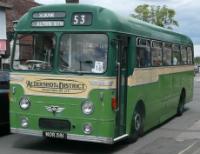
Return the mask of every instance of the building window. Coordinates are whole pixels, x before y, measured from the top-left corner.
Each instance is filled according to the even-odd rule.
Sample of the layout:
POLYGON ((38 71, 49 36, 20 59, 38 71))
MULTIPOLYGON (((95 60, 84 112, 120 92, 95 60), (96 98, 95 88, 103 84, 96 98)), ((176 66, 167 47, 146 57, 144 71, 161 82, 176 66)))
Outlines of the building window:
POLYGON ((136 54, 137 66, 138 68, 142 68, 151 66, 151 62, 150 57, 151 59, 150 52, 150 40, 149 40, 142 38, 137 38, 137 43, 136 54))
POLYGON ((151 46, 151 54, 152 58, 151 56, 152 60, 151 58, 152 62, 152 66, 162 66, 162 42, 156 41, 152 41, 151 46))

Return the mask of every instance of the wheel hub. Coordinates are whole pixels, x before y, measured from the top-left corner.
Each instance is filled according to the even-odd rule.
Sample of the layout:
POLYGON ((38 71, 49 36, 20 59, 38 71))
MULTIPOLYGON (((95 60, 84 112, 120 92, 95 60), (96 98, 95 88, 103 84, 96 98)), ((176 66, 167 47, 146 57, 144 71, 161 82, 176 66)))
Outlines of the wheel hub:
POLYGON ((135 130, 138 131, 140 129, 141 125, 141 117, 139 113, 136 113, 135 118, 135 130))

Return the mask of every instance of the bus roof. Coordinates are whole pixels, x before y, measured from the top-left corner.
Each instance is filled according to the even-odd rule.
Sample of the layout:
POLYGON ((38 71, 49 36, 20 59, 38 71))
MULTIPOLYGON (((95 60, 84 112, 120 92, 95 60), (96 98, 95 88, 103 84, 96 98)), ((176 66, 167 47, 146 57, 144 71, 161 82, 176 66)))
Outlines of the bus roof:
POLYGON ((154 39, 158 39, 164 41, 186 44, 193 44, 190 38, 186 36, 154 25, 135 19, 131 17, 123 17, 114 12, 102 7, 90 5, 74 4, 61 4, 59 5, 45 5, 33 8, 22 17, 16 27, 16 32, 47 32, 52 31, 79 32, 118 32, 133 35, 154 39), (63 19, 59 18, 49 19, 51 21, 54 20, 64 20, 64 26, 56 27, 33 27, 32 22, 37 20, 42 21, 40 20, 46 21, 47 19, 33 19, 33 14, 41 12, 65 12, 66 15, 63 19), (77 26, 71 24, 72 18, 73 13, 92 13, 92 21, 91 25, 77 26))

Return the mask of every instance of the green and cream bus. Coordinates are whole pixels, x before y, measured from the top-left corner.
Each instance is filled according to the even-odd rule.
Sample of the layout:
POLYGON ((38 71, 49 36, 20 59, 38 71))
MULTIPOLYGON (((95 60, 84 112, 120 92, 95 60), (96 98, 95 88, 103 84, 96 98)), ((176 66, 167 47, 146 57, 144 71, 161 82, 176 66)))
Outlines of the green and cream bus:
POLYGON ((62 5, 50 5, 33 8, 22 17, 17 24, 12 58, 10 96, 10 123, 12 132, 16 133, 72 140, 110 144, 125 139, 130 141, 134 141, 145 132, 155 126, 160 124, 176 114, 181 115, 184 110, 184 105, 192 100, 193 90, 193 43, 188 37, 132 18, 125 18, 121 17, 109 10, 101 7, 96 6, 73 4, 62 5))

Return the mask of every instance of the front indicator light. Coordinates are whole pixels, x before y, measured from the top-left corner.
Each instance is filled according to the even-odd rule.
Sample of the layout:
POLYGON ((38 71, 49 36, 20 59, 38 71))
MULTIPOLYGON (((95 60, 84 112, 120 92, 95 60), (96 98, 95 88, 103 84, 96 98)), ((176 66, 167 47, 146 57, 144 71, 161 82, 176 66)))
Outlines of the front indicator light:
POLYGON ((118 105, 116 97, 113 97, 111 102, 112 110, 117 111, 118 109, 118 105))

